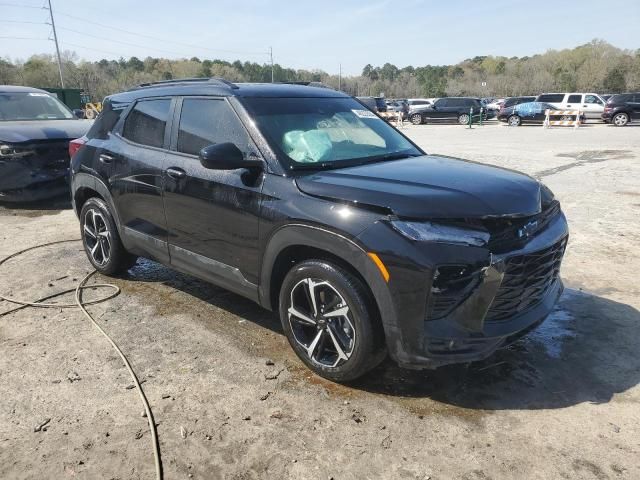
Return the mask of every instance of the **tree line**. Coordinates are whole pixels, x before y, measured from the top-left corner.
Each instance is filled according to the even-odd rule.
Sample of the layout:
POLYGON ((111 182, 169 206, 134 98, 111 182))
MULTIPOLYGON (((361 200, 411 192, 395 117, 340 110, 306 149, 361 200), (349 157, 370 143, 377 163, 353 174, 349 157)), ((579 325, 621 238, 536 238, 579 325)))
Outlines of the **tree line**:
MULTIPOLYGON (((410 67, 400 68, 388 62, 381 66, 366 65, 360 75, 341 77, 319 70, 304 70, 287 68, 275 63, 273 73, 275 82, 321 82, 334 88, 340 88, 348 94, 362 96, 386 96, 392 98, 459 96, 498 96, 531 95, 544 92, 583 91, 610 93, 640 90, 640 50, 622 50, 600 39, 572 49, 554 50, 528 57, 477 56, 454 65, 410 67)), ((80 60, 74 52, 67 51, 62 54, 65 86, 84 89, 96 102, 108 95, 146 82, 189 77, 222 77, 233 82, 271 82, 271 65, 249 62, 200 59, 196 57, 174 60, 154 57, 91 61, 80 60)), ((0 84, 24 85, 38 87, 59 87, 58 67, 53 55, 34 55, 26 60, 0 59, 0 84)))

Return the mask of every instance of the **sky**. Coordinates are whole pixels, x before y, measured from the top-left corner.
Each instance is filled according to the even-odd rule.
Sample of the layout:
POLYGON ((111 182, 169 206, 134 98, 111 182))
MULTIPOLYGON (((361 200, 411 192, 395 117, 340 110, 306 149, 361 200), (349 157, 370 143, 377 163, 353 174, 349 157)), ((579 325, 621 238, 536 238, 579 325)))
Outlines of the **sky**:
MULTIPOLYGON (((526 56, 554 49, 572 48, 598 38, 621 48, 640 49, 640 0, 622 0, 607 2, 593 0, 569 1, 475 0, 376 0, 364 1, 346 0, 298 1, 284 0, 156 0, 152 1, 96 0, 51 0, 61 49, 75 51, 79 58, 90 60, 153 56, 171 58, 201 58, 269 62, 269 47, 273 48, 274 61, 286 67, 322 70, 337 74, 341 64, 343 75, 359 74, 366 64, 379 65, 389 62, 399 67, 450 64, 479 55, 526 56)), ((35 53, 55 53, 46 9, 41 9, 47 0, 0 0, 0 58, 25 59, 35 53)))

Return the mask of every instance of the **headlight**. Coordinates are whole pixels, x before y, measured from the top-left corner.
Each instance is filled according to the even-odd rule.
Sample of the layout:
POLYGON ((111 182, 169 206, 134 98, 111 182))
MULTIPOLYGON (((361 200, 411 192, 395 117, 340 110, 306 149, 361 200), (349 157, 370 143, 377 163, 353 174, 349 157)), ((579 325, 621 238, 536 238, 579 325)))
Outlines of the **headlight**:
POLYGON ((553 201, 555 197, 553 193, 547 186, 542 183, 540 183, 541 195, 541 201, 542 205, 545 205, 553 201))
POLYGON ((485 246, 488 242, 491 235, 487 232, 459 227, 429 222, 415 222, 393 221, 391 223, 395 229, 407 237, 414 240, 420 241, 479 246, 485 246))
POLYGON ((0 159, 18 158, 30 155, 35 153, 33 150, 25 148, 10 146, 12 145, 0 144, 0 159))

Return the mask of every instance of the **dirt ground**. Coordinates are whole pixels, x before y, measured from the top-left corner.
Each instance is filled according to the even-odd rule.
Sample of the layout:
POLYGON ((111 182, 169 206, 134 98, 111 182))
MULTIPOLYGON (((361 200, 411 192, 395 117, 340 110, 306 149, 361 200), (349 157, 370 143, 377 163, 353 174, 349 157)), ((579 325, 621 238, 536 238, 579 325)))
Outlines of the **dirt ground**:
MULTIPOLYGON (((567 288, 557 309, 539 330, 483 362, 423 372, 404 371, 387 362, 354 385, 342 386, 319 379, 304 368, 289 348, 275 315, 240 297, 148 261, 141 261, 123 279, 95 278, 95 282, 111 282, 123 289, 119 297, 89 309, 130 358, 151 404, 158 427, 165 478, 226 479, 562 479, 640 479, 640 294, 640 127, 587 126, 578 130, 490 125, 470 130, 453 126, 406 126, 403 131, 429 151, 522 170, 543 179, 559 197, 570 223, 571 237, 562 272, 567 288)), ((118 356, 78 310, 28 308, 2 317, 13 306, 0 301, 0 479, 84 478, 89 479, 151 479, 154 475, 150 435, 139 399, 118 356)), ((74 286, 91 268, 78 242, 31 251, 0 266, 0 292, 33 300, 74 286)), ((0 259, 22 248, 50 241, 79 238, 78 221, 62 200, 18 209, 0 206, 0 259)))

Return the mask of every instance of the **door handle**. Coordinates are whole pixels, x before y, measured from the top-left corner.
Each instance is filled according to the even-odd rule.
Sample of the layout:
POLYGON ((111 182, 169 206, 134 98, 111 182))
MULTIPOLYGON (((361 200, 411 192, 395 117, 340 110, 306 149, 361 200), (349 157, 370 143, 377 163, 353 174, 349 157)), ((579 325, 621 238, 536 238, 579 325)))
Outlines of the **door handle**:
POLYGON ((186 173, 183 169, 175 167, 171 167, 166 169, 166 174, 172 178, 178 180, 186 177, 186 173))
POLYGON ((115 159, 116 158, 112 156, 107 154, 100 154, 99 157, 99 161, 104 164, 108 164, 112 163, 115 159))

